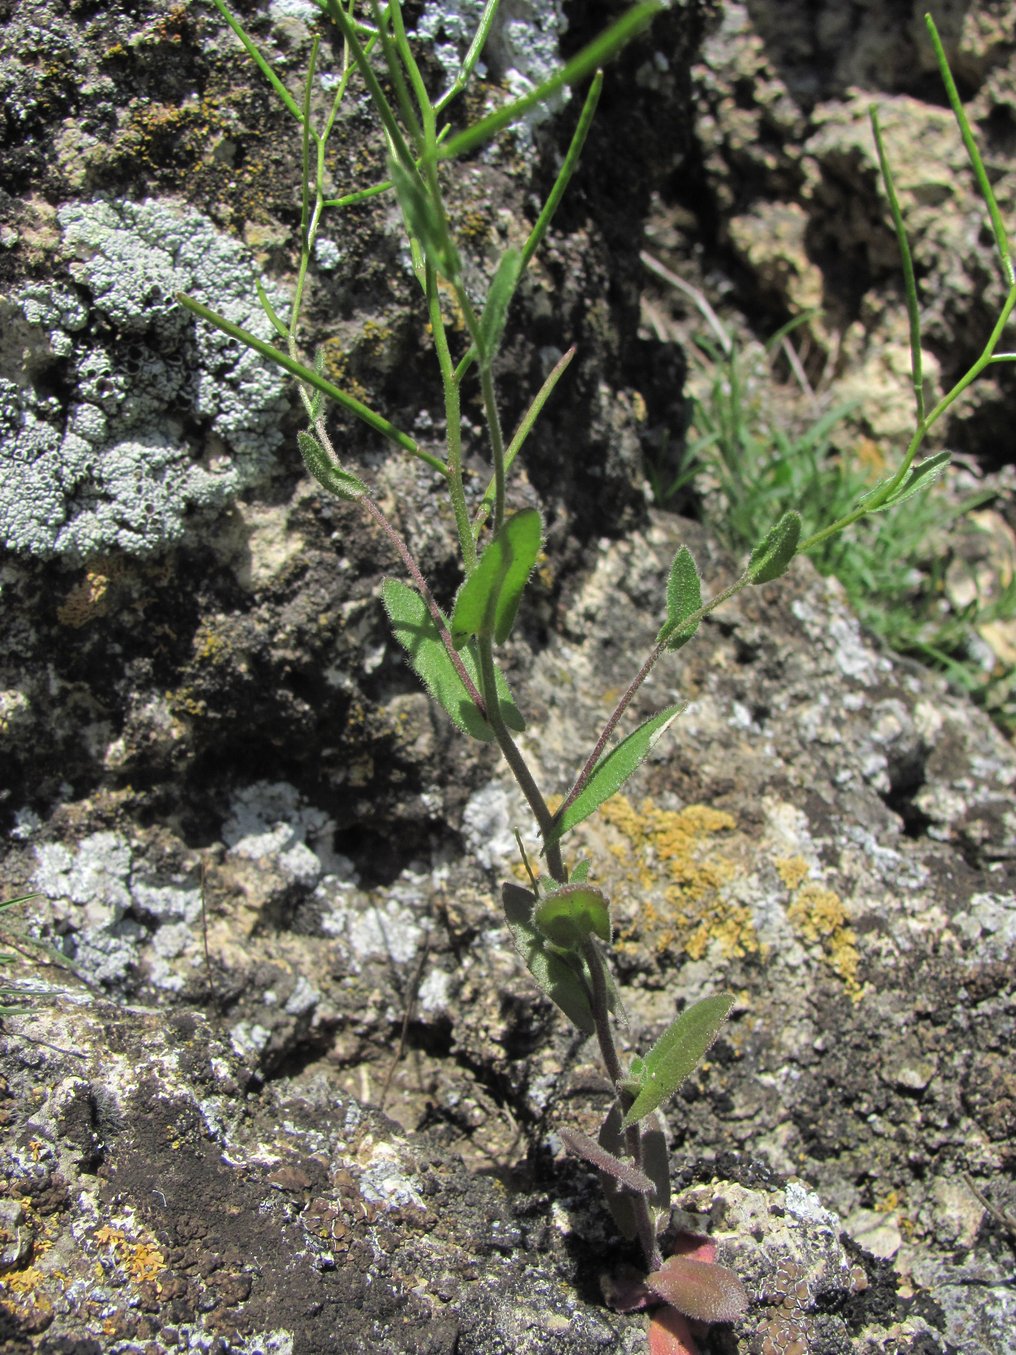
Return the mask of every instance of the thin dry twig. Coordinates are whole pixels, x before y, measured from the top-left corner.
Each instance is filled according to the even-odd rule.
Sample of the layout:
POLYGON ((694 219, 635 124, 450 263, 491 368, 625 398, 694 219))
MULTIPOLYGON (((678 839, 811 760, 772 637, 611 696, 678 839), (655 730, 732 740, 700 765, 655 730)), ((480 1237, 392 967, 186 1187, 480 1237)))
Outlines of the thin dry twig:
POLYGON ((408 1029, 414 1013, 419 989, 430 948, 430 935, 428 931, 406 993, 405 1009, 398 1044, 385 1076, 377 1103, 378 1109, 383 1111, 395 1072, 404 1055, 408 1037, 408 1029))

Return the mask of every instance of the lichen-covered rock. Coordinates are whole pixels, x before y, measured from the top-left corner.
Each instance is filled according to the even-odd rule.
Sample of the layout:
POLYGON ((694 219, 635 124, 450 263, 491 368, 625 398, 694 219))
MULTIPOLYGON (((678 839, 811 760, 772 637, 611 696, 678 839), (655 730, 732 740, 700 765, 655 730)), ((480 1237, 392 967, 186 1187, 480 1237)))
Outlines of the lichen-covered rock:
POLYGON ((349 1355, 369 1349, 404 1355, 450 1355, 454 1352, 578 1355, 638 1351, 644 1339, 639 1320, 620 1318, 581 1297, 568 1277, 567 1234, 488 1177, 474 1176, 424 1136, 409 1140, 381 1115, 339 1095, 326 1081, 311 1078, 294 1093, 250 1095, 252 1071, 202 1019, 86 1000, 47 1020, 48 1043, 42 1047, 7 1037, 3 1041, 5 1128, 0 1175, 11 1227, 19 1241, 0 1274, 0 1329, 6 1350, 214 1351, 224 1355, 349 1355), (533 1247, 546 1253, 549 1264, 533 1263, 533 1247))
POLYGON ((267 340, 270 326, 254 295, 255 273, 246 254, 197 212, 153 203, 97 202, 69 205, 57 214, 71 275, 63 285, 30 284, 13 292, 5 304, 11 327, 0 388, 0 539, 7 550, 44 557, 55 554, 79 560, 113 552, 130 555, 160 552, 179 539, 196 514, 221 508, 268 473, 283 438, 280 421, 286 407, 280 375, 248 349, 205 325, 195 326, 174 298, 177 292, 197 292, 226 316, 267 340), (50 394, 57 373, 67 385, 62 400, 50 394))
MULTIPOLYGON (((596 1132, 608 1097, 594 1048, 571 1034, 507 943, 495 898, 518 868, 512 832, 526 812, 486 746, 464 744, 417 688, 386 628, 376 586, 400 565, 353 506, 331 503, 261 445, 287 431, 265 387, 229 387, 233 350, 203 349, 196 390, 157 365, 198 333, 162 305, 182 258, 195 291, 263 272, 285 286, 299 211, 296 160, 279 114, 211 13, 187 4, 72 6, 31 0, 5 31, 5 172, 20 198, 0 201, 4 305, 0 355, 31 456, 57 431, 85 442, 162 458, 160 517, 139 540, 116 536, 108 495, 135 514, 142 500, 91 465, 70 517, 61 482, 31 528, 45 549, 4 559, 0 739, 5 769, 3 896, 37 889, 20 922, 71 958, 78 976, 34 965, 47 995, 4 1023, 1 1069, 0 1336, 11 1351, 428 1352, 643 1352, 644 1320, 609 1312, 598 1281, 634 1258, 615 1236, 588 1169, 563 1153, 560 1126, 596 1132), (139 437, 157 417, 164 443, 139 437), (139 271, 161 283, 146 302, 139 271)), ((724 986, 737 998, 723 1037, 668 1111, 677 1206, 671 1231, 711 1230, 754 1299, 742 1323, 701 1336, 704 1351, 996 1355, 1013 1321, 1002 1246, 1012 1164, 1013 749, 941 681, 891 660, 866 638, 837 590, 802 562, 779 584, 745 593, 655 671, 629 718, 684 699, 689 707, 628 789, 566 845, 589 858, 614 907, 618 979, 635 1048, 664 1030, 680 1003, 724 986)), ((681 426, 680 356, 637 337, 640 217, 674 167, 674 128, 690 127, 687 68, 705 5, 675 6, 609 83, 581 173, 513 314, 501 382, 510 424, 565 345, 582 350, 532 443, 517 501, 543 505, 549 540, 504 662, 530 723, 522 741, 550 788, 564 794, 602 721, 656 635, 673 551, 688 543, 710 587, 729 583, 736 566, 696 524, 644 513, 641 446, 681 426)), ((839 155, 856 199, 874 169, 859 148, 857 102, 807 85, 799 16, 736 49, 743 98, 714 89, 717 144, 746 174, 731 225, 746 266, 801 303, 839 281, 826 258, 802 257, 839 155), (751 206, 761 166, 772 189, 761 230, 751 206)), ((440 439, 440 397, 424 374, 420 316, 391 206, 382 197, 325 231, 307 298, 307 344, 320 343, 327 369, 425 439, 440 439)), ((569 112, 448 177, 473 279, 529 228, 570 129, 569 112)), ((384 458, 364 431, 337 421, 337 433, 446 601, 454 594, 453 529, 424 466, 384 458)), ((298 89, 317 7, 279 0, 246 16, 282 77, 298 89)), ((384 171, 359 102, 337 126, 333 172, 343 183, 384 171)), ((569 52, 603 23, 605 5, 543 10, 569 52)), ((415 9, 438 43, 459 43, 461 5, 415 9)), ((977 68, 995 92, 1005 88, 988 23, 977 68)), ((860 57, 877 55, 875 12, 863 11, 860 57)), ((479 430, 468 426, 469 472, 485 473, 479 430)), ((474 112, 507 96, 490 80, 476 89, 474 112)), ((748 23, 730 4, 715 42, 748 23)))
MULTIPOLYGON (((613 903, 618 975, 634 1048, 661 1032, 680 1003, 723 987, 738 997, 724 1034, 668 1112, 677 1183, 696 1187, 675 1228, 715 1228, 756 1301, 736 1333, 744 1355, 790 1336, 817 1351, 946 1350, 962 1338, 972 1352, 994 1352, 1013 1315, 998 1258, 999 1228, 981 1198, 1004 1210, 1014 1125, 1008 1061, 1014 1015, 1006 990, 1016 935, 1010 821, 1016 755, 988 722, 926 674, 899 668, 869 644, 831 586, 802 563, 780 584, 742 595, 648 685, 644 709, 686 696, 691 704, 628 791, 575 833, 568 851, 585 855, 613 903), (749 1159, 807 1184, 765 1186, 766 1200, 730 1205, 749 1159)), ((516 793, 486 765, 470 768, 471 790, 448 825, 383 883, 342 854, 330 804, 282 781, 239 784, 203 845, 167 825, 143 825, 129 794, 86 796, 46 820, 23 814, 5 870, 49 895, 24 906, 35 927, 60 941, 90 981, 127 1004, 210 1013, 244 1070, 245 1114, 292 1117, 291 1099, 311 1095, 379 1103, 443 1163, 447 1152, 516 1180, 513 1222, 485 1205, 471 1226, 494 1238, 506 1268, 486 1272, 482 1319, 454 1310, 460 1330, 533 1349, 569 1349, 561 1315, 603 1344, 644 1339, 638 1331, 560 1294, 623 1261, 585 1169, 566 1159, 554 1130, 565 1124, 595 1133, 607 1099, 592 1042, 575 1042, 507 943, 494 902, 498 882, 516 870, 509 826, 524 820, 516 793), (546 1278, 516 1268, 523 1237, 537 1238, 546 1278), (563 1263, 553 1238, 578 1251, 563 1263), (453 851, 456 828, 473 855, 453 851)), ((550 784, 566 788, 584 738, 655 633, 669 563, 679 542, 690 545, 709 584, 730 577, 731 565, 694 524, 663 516, 644 534, 607 544, 560 600, 560 641, 532 653, 517 642, 515 686, 535 720, 523 739, 550 784), (616 614, 629 618, 623 646, 612 641, 616 614)), ((401 1214, 399 1228, 426 1291, 445 1292, 447 1262, 415 1248, 413 1228, 401 1214)), ((34 1013, 31 1028, 60 1048, 68 1015, 60 1005, 34 1013)), ((142 1240, 167 1257, 168 1222, 142 1240)), ((124 1229, 113 1207, 99 1212, 95 1228, 124 1229)), ((196 1322, 189 1297, 174 1320, 196 1322)), ((313 1209, 334 1207, 326 1190, 313 1209)))

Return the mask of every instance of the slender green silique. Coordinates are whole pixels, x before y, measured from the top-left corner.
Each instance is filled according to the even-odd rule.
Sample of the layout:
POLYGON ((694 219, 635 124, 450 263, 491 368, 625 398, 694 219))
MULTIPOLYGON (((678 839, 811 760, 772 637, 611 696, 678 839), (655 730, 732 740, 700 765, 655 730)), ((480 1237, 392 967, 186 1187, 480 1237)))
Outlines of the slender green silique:
MULTIPOLYGON (((501 891, 508 934, 537 985, 582 1035, 595 1037, 613 1094, 598 1140, 575 1129, 563 1132, 564 1146, 600 1173, 608 1206, 623 1233, 638 1245, 655 1294, 691 1312, 708 1311, 710 1302, 687 1298, 688 1275, 662 1260, 659 1237, 668 1215, 669 1173, 659 1111, 700 1063, 736 1004, 731 994, 715 994, 675 1008, 675 1018, 645 1053, 623 1060, 614 1026, 625 1016, 606 958, 612 941, 611 904, 592 878, 588 861, 567 866, 563 847, 571 833, 626 783, 684 709, 676 702, 621 733, 629 707, 659 660, 692 642, 701 622, 744 588, 765 586, 785 573, 797 556, 856 522, 924 489, 944 467, 944 453, 916 459, 932 427, 986 366, 1015 358, 999 348, 1016 300, 1007 236, 933 25, 929 31, 990 220, 1009 293, 980 355, 951 390, 926 411, 921 357, 919 295, 903 218, 877 115, 872 127, 892 224, 899 242, 910 327, 916 426, 894 472, 850 508, 804 534, 797 506, 783 509, 758 532, 737 576, 708 596, 690 550, 679 547, 660 599, 660 628, 648 654, 634 658, 635 674, 589 745, 558 804, 542 785, 526 749, 530 736, 502 668, 501 651, 513 641, 544 546, 542 516, 518 495, 514 480, 540 416, 566 375, 574 350, 564 353, 535 392, 510 440, 504 437, 498 386, 500 356, 521 280, 541 245, 578 164, 605 79, 604 64, 646 29, 664 6, 656 0, 634 5, 559 70, 521 98, 503 102, 472 124, 440 123, 455 113, 498 19, 498 0, 488 0, 458 72, 444 93, 432 98, 400 5, 316 0, 342 38, 342 67, 324 124, 314 127, 312 94, 322 47, 315 36, 300 102, 295 99, 222 0, 214 0, 235 35, 299 126, 302 174, 298 268, 290 314, 284 319, 259 286, 260 301, 282 347, 269 344, 189 296, 180 300, 201 323, 211 323, 296 378, 309 420, 298 442, 308 473, 353 511, 363 511, 396 550, 406 576, 386 580, 381 591, 393 638, 436 703, 464 735, 496 746, 527 804, 543 846, 539 874, 518 842, 531 887, 507 881, 501 891), (382 194, 390 194, 401 215, 435 369, 435 397, 444 418, 444 455, 427 450, 383 415, 324 377, 322 361, 301 358, 300 328, 318 230, 327 216, 382 194), (533 223, 502 249, 481 281, 457 225, 448 186, 459 158, 479 152, 549 98, 589 81, 576 126, 550 192, 533 223), (455 521, 461 579, 456 595, 439 603, 413 553, 413 526, 397 532, 363 474, 340 464, 328 425, 326 401, 337 415, 426 464, 455 521), (349 89, 362 85, 374 110, 389 177, 367 186, 329 183, 327 150, 349 89), (482 440, 465 424, 463 405, 482 411, 482 440), (467 468, 481 451, 488 462, 478 486, 467 468)), ((724 1321, 737 1315, 748 1299, 735 1276, 716 1266, 713 1286, 724 1321)))

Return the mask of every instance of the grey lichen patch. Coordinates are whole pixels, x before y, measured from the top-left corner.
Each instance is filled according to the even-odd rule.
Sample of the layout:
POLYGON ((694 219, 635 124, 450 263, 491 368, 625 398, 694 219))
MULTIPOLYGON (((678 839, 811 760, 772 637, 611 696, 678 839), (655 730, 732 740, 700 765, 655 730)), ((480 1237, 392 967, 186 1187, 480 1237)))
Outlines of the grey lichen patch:
POLYGON ((323 811, 305 803, 296 788, 285 782, 259 782, 238 790, 232 802, 230 815, 223 827, 223 838, 231 854, 254 861, 267 860, 290 882, 312 887, 327 873, 347 881, 354 877, 352 865, 346 858, 333 852, 328 844, 336 826, 323 811))
POLYGON ((238 323, 267 338, 267 323, 255 298, 253 266, 241 248, 196 211, 158 202, 98 202, 67 205, 58 214, 70 274, 56 286, 24 285, 3 302, 6 336, 0 348, 0 537, 7 549, 31 555, 83 558, 111 550, 140 555, 154 552, 182 538, 190 515, 217 509, 268 473, 280 442, 285 399, 281 378, 251 352, 210 327, 195 323, 174 301, 176 291, 192 292, 238 323))

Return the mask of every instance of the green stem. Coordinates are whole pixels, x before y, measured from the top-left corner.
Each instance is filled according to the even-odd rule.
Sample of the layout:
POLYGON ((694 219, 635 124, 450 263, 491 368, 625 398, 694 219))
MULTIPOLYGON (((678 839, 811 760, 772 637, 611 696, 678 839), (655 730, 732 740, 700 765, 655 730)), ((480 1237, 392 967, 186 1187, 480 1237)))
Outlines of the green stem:
POLYGON ((503 435, 496 398, 493 375, 489 362, 483 362, 480 369, 482 394, 491 446, 494 484, 494 511, 492 529, 495 535, 504 523, 506 478, 505 471, 505 452, 503 435))
POLYGON ((877 509, 893 495, 903 482, 910 469, 916 455, 931 428, 962 393, 992 361, 994 353, 1016 305, 1016 285, 1010 289, 998 319, 981 354, 964 375, 919 423, 912 437, 900 468, 896 475, 884 485, 879 493, 860 507, 815 533, 799 544, 797 553, 802 553, 830 538, 877 509))
MULTIPOLYGON (((477 642, 481 681, 485 698, 485 713, 510 771, 527 801, 542 834, 546 837, 553 822, 553 816, 523 756, 503 721, 498 703, 492 641, 481 637, 477 642)), ((565 874, 560 846, 555 843, 547 847, 548 871, 555 880, 564 882, 565 874)))
POLYGON ((425 265, 425 286, 430 324, 442 382, 446 425, 447 477, 449 495, 453 511, 464 566, 467 573, 476 565, 477 555, 464 488, 462 456, 461 401, 459 384, 455 376, 455 366, 451 356, 444 319, 441 310, 436 272, 429 260, 425 265))
MULTIPOLYGON (((622 695, 608 719, 582 769, 554 816, 555 822, 574 801, 584 788, 601 757, 614 730, 636 694, 665 650, 668 632, 664 632, 663 638, 658 641, 622 695)), ((751 581, 746 572, 702 606, 675 625, 674 629, 686 630, 698 625, 700 621, 744 588, 751 581)))

